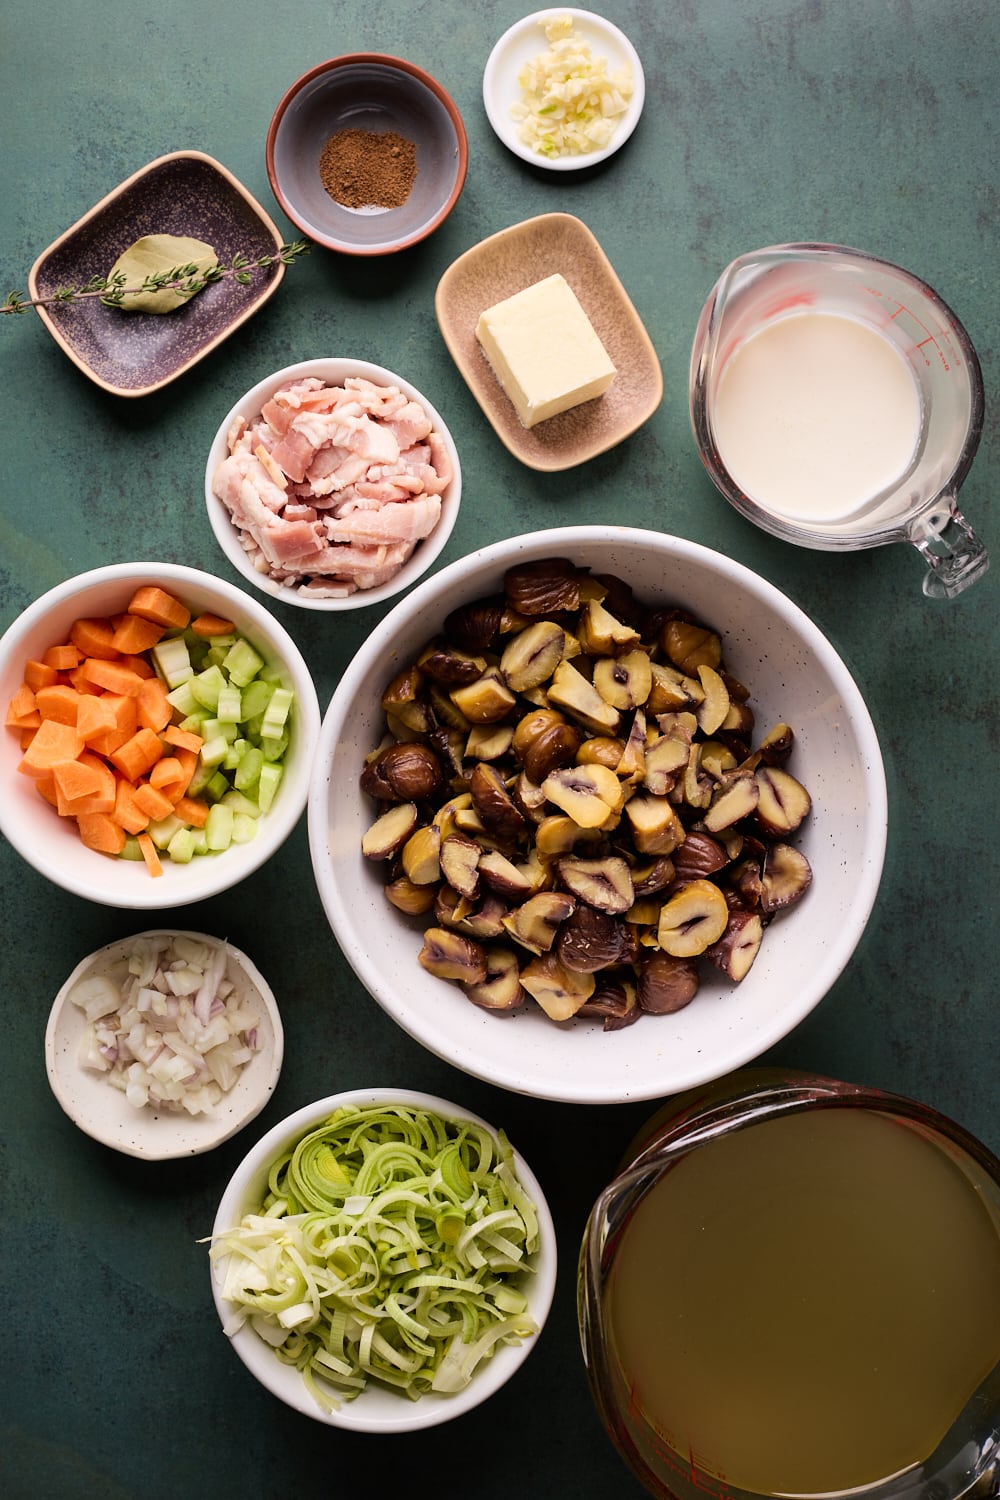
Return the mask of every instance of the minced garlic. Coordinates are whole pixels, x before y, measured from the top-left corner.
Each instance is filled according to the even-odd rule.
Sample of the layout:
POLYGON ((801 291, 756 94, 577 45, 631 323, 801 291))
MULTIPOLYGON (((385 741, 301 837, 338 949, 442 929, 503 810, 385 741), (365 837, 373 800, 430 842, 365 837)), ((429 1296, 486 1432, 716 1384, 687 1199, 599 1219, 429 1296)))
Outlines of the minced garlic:
POLYGON ((518 133, 522 141, 544 157, 587 154, 607 147, 621 116, 625 113, 634 88, 631 69, 626 65, 609 74, 607 58, 595 58, 586 39, 574 29, 572 17, 564 15, 539 23, 543 27, 549 47, 521 68, 518 78, 523 97, 511 106, 511 115, 520 122, 518 133))

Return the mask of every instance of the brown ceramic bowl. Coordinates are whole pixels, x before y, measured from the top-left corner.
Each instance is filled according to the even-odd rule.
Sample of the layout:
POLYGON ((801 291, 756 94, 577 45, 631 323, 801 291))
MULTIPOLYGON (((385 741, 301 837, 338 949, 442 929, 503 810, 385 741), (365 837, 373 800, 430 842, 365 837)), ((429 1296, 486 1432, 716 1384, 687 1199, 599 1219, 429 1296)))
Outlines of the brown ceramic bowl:
POLYGON ((357 53, 336 57, 313 67, 288 89, 273 115, 266 141, 266 168, 276 199, 290 220, 305 234, 324 247, 347 254, 375 256, 398 251, 427 238, 451 212, 464 186, 468 160, 467 136, 462 119, 451 97, 429 73, 411 62, 378 53, 357 53), (396 207, 345 206, 327 191, 320 174, 320 158, 329 139, 347 128, 374 134, 397 133, 416 147, 416 177, 405 201, 396 207))
MULTIPOLYGON (((277 227, 244 186, 221 164, 200 151, 177 151, 155 159, 111 191, 39 256, 29 274, 29 296, 41 299, 68 285, 81 286, 95 276, 105 276, 123 251, 144 235, 159 233, 193 237, 211 244, 223 265, 240 253, 250 260, 273 255, 283 242, 277 227)), ((264 305, 282 281, 286 267, 279 261, 254 272, 250 285, 240 286, 232 279, 218 281, 169 314, 124 313, 94 298, 73 305, 39 306, 38 315, 63 351, 87 377, 112 394, 133 398, 157 391, 200 361, 264 305)))

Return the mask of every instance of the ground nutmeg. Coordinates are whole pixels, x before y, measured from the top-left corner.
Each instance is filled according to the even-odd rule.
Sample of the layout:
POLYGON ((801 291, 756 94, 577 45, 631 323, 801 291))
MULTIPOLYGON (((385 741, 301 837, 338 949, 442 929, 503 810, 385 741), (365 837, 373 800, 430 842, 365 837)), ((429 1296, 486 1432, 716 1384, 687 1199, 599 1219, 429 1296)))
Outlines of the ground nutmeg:
POLYGON ((416 175, 416 145, 396 132, 375 132, 354 128, 337 131, 328 139, 320 155, 319 170, 324 188, 335 201, 349 208, 375 207, 392 208, 405 203, 412 189, 416 175))

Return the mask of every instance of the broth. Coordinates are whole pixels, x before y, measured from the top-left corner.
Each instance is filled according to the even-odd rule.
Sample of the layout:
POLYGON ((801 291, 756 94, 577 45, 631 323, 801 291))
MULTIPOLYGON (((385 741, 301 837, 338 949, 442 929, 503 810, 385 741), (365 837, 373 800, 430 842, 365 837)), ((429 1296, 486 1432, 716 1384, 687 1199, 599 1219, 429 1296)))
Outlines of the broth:
POLYGON ((876 1111, 854 1107, 799 1111, 739 1129, 687 1153, 643 1198, 621 1233, 604 1295, 611 1361, 628 1389, 630 1413, 642 1412, 653 1434, 644 1439, 665 1458, 664 1447, 684 1466, 758 1494, 811 1494, 875 1483, 927 1459, 1000 1357, 1000 1223, 995 1190, 965 1155, 948 1153, 920 1127, 876 1111))

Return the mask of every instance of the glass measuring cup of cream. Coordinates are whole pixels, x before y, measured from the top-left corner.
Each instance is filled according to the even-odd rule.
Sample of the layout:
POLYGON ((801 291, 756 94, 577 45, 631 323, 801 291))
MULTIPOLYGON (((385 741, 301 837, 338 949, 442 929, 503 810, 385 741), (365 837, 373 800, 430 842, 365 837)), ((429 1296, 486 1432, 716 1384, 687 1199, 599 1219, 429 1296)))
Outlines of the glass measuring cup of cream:
POLYGON ((631 1146, 619 1175, 597 1200, 587 1224, 579 1260, 578 1305, 584 1359, 598 1411, 615 1446, 650 1493, 663 1500, 760 1500, 764 1497, 864 1496, 866 1500, 956 1500, 1000 1481, 1000 1161, 959 1125, 911 1099, 802 1073, 749 1068, 668 1102, 631 1146))
POLYGON ((929 597, 952 598, 981 576, 989 565, 986 548, 959 510, 957 496, 983 432, 984 398, 980 364, 967 333, 938 294, 906 270, 857 250, 829 244, 785 244, 743 255, 726 267, 703 308, 693 344, 690 377, 691 422, 703 463, 719 490, 743 515, 780 538, 820 550, 855 550, 901 540, 915 544, 927 564, 923 590, 929 597))

